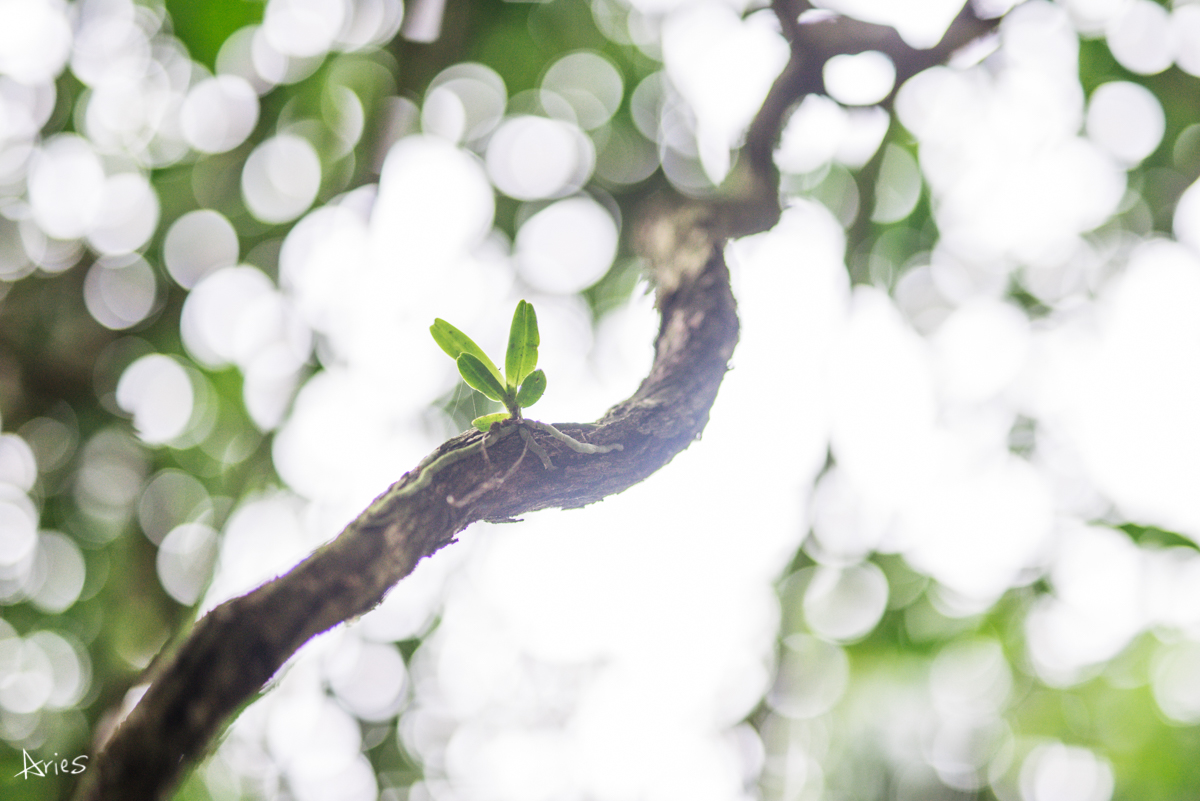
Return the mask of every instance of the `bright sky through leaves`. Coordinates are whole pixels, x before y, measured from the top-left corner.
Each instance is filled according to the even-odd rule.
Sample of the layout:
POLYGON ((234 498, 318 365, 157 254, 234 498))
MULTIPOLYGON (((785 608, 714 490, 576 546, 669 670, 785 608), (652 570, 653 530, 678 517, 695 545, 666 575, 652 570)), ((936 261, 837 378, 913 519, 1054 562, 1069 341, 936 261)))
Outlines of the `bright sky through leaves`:
MULTIPOLYGON (((1141 166, 1185 176, 1200 152, 1200 127, 1182 129, 1147 77, 1200 75, 1200 12, 1190 3, 1029 0, 1009 14, 983 64, 929 69, 900 88, 894 112, 909 136, 888 137, 888 114, 871 105, 891 91, 896 65, 876 51, 831 60, 823 72, 831 97, 808 97, 787 121, 777 155, 787 208, 777 229, 729 247, 744 333, 704 438, 649 482, 585 511, 536 513, 519 526, 476 529, 407 578, 377 610, 312 642, 272 693, 246 710, 199 779, 226 790, 254 776, 276 775, 300 798, 381 798, 364 738, 395 736, 426 770, 411 798, 738 798, 758 780, 787 797, 818 797, 846 779, 838 756, 860 742, 924 743, 890 755, 921 791, 949 787, 1028 801, 1109 800, 1121 771, 1096 741, 1020 740, 1006 715, 1029 683, 1076 690, 1147 640, 1143 684, 1165 718, 1188 726, 1200 720, 1193 678, 1200 663, 1200 556, 1188 548, 1145 548, 1113 525, 1129 521, 1199 539, 1200 185, 1181 186, 1174 209, 1154 208, 1141 166), (901 261, 877 241, 870 253, 846 252, 846 226, 860 214, 910 240, 928 213, 938 237, 901 261), (854 649, 886 622, 935 652, 921 667, 878 668, 854 649), (994 630, 956 636, 1043 577, 1051 589, 1032 602, 1020 636, 1026 664, 994 630), (1104 40, 1113 75, 1083 86, 1079 67, 1099 46, 1104 40), (854 174, 882 147, 878 188, 866 209, 854 174), (851 287, 846 265, 864 264, 868 281, 851 287), (426 637, 407 663, 395 642, 426 637), (765 701, 758 728, 743 722, 765 701)), ((193 62, 156 5, 0 0, 0 278, 9 284, 79 268, 81 307, 107 332, 131 332, 106 358, 115 377, 96 392, 121 421, 88 436, 48 415, 0 436, 0 600, 60 616, 96 593, 101 549, 134 518, 154 547, 154 572, 170 598, 207 609, 293 566, 456 429, 436 407, 474 417, 454 365, 428 340, 434 315, 460 322, 489 354, 502 353, 516 299, 535 303, 550 391, 537 408, 542 420, 591 420, 635 388, 650 361, 656 314, 640 287, 598 319, 582 296, 614 269, 628 224, 613 198, 660 166, 675 188, 702 195, 734 167, 733 153, 788 53, 772 15, 713 0, 596 0, 587 11, 611 39, 639 50, 636 63, 580 46, 536 66, 521 86, 480 62, 447 66, 420 97, 399 97, 365 54, 394 37, 404 12, 399 1, 269 0, 262 23, 233 32, 209 69, 193 62), (266 437, 280 484, 222 496, 161 454, 198 453, 233 471, 266 437), (378 152, 378 180, 342 193, 377 130, 370 81, 386 85, 390 149, 378 152), (44 528, 45 486, 57 486, 87 523, 86 535, 44 528), (38 134, 56 112, 64 69, 80 87, 68 133, 38 134), (170 353, 150 334, 171 292, 183 299, 170 353), (233 431, 221 398, 240 393, 245 429, 233 431), (184 209, 157 177, 186 173, 184 209), (292 101, 313 74, 330 89, 292 101)), ((0 619, 2 734, 14 749, 33 742, 29 720, 70 708, 93 689, 88 643, 56 622, 24 635, 0 619)), ((895 25, 914 47, 935 43, 962 3, 848 0, 823 5, 895 25)), ((168 632, 145 621, 113 651, 128 668, 145 666, 168 632)))

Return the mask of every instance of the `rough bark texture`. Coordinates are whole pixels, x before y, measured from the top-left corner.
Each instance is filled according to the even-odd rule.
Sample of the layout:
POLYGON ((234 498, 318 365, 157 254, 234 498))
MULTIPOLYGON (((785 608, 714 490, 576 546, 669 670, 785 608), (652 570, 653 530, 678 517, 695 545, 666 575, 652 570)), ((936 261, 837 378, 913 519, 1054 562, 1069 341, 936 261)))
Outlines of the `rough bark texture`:
POLYGON ((540 508, 577 508, 619 492, 649 477, 701 434, 738 337, 738 321, 722 249, 727 238, 767 230, 779 219, 775 174, 770 154, 787 110, 804 94, 818 90, 824 55, 879 47, 895 57, 902 75, 945 58, 952 48, 991 28, 965 11, 940 47, 932 51, 911 51, 887 29, 846 20, 828 26, 840 41, 817 50, 818 26, 796 25, 795 17, 804 6, 780 0, 774 5, 794 52, 748 134, 741 174, 730 182, 739 194, 703 201, 664 196, 648 206, 636 233, 636 244, 656 282, 661 321, 653 367, 635 394, 612 408, 595 425, 555 424, 566 434, 594 444, 623 446, 619 452, 580 454, 541 432, 531 431, 553 460, 554 470, 527 454, 523 436, 494 437, 486 451, 476 447, 484 435, 469 431, 447 442, 378 498, 336 538, 290 572, 209 612, 173 651, 159 659, 150 671, 148 691, 91 762, 79 797, 91 800, 165 798, 184 773, 204 752, 232 714, 255 696, 294 652, 313 636, 373 608, 393 585, 412 571, 418 561, 448 544, 472 521, 503 521, 540 508), (464 458, 439 462, 448 453, 464 458))

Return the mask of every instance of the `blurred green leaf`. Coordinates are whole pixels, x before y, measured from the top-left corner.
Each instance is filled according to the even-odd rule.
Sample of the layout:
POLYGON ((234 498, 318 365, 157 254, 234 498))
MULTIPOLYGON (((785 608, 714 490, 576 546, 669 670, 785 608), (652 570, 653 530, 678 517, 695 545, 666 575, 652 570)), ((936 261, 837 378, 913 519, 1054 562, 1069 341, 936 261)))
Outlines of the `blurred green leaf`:
POLYGON ((166 0, 165 5, 171 17, 175 34, 187 47, 192 58, 214 70, 217 55, 221 47, 231 34, 245 26, 262 22, 265 4, 262 0, 228 0, 201 2, 190 0, 166 0))
POLYGON ((1129 535, 1134 542, 1142 546, 1156 546, 1165 548, 1176 547, 1182 547, 1194 550, 1200 550, 1200 546, 1193 540, 1179 533, 1152 526, 1147 526, 1131 523, 1127 523, 1116 527, 1129 535))

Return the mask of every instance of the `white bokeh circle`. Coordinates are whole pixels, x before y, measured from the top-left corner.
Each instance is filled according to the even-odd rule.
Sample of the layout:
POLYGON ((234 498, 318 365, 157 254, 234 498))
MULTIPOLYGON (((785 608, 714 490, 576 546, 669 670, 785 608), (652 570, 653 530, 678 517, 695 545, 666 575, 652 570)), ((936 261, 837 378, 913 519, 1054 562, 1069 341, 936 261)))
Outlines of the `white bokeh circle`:
POLYGON ((616 222, 605 208, 591 198, 579 197, 556 202, 531 217, 518 231, 515 244, 518 272, 523 279, 541 291, 564 294, 580 291, 596 282, 607 272, 616 254, 618 235, 616 222))
POLYGON ((269 223, 281 223, 293 220, 309 208, 315 199, 321 183, 321 164, 315 149, 305 138, 289 134, 281 134, 265 141, 256 147, 247 158, 241 180, 242 195, 250 212, 261 221, 269 223))

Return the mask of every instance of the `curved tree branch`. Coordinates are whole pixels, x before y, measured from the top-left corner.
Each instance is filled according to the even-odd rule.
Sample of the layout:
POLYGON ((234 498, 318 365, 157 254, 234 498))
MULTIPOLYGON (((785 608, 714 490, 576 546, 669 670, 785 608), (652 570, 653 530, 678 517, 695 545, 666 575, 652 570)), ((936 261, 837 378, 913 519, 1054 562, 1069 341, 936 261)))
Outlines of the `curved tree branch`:
MULTIPOLYGON (((287 573, 210 611, 171 654, 163 654, 151 670, 149 689, 92 761, 80 797, 87 799, 163 799, 238 709, 252 699, 306 641, 339 623, 369 611, 424 558, 453 542, 457 534, 474 521, 503 521, 540 508, 578 508, 636 485, 663 466, 701 434, 738 337, 738 320, 723 251, 726 239, 770 229, 778 219, 777 176, 770 157, 786 112, 805 94, 819 87, 821 65, 781 1, 775 7, 794 50, 792 56, 747 135, 748 165, 737 196, 704 201, 661 196, 649 205, 634 240, 656 281, 661 321, 652 368, 638 390, 592 425, 556 424, 563 433, 593 444, 622 446, 622 451, 583 455, 532 428, 516 438, 514 424, 488 436, 469 431, 446 442, 380 496, 336 538, 287 573), (553 458, 554 470, 525 455, 529 436, 553 458)), ((839 44, 842 53, 864 50, 848 41, 839 44)))
POLYGON ((338 536, 289 572, 242 596, 224 603, 199 620, 186 640, 153 678, 149 689, 92 765, 87 799, 158 798, 177 781, 183 768, 198 757, 232 712, 259 691, 299 647, 312 637, 377 605, 391 586, 410 573, 420 560, 454 541, 456 535, 474 521, 502 521, 527 512, 551 507, 574 508, 595 502, 645 480, 700 435, 737 340, 738 322, 721 248, 712 241, 701 269, 661 296, 662 320, 653 368, 634 395, 611 409, 596 425, 557 424, 562 433, 595 444, 622 444, 623 451, 580 455, 553 438, 533 432, 556 466, 549 471, 537 459, 523 459, 522 437, 509 436, 488 444, 487 453, 475 447, 486 435, 472 431, 451 439, 378 498, 338 536), (474 491, 488 481, 499 485, 479 495, 474 491))

